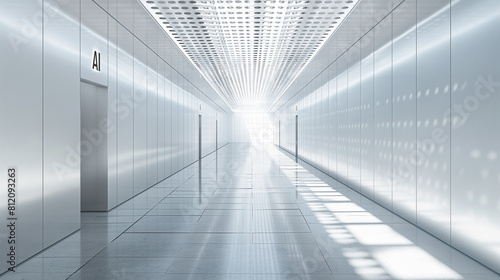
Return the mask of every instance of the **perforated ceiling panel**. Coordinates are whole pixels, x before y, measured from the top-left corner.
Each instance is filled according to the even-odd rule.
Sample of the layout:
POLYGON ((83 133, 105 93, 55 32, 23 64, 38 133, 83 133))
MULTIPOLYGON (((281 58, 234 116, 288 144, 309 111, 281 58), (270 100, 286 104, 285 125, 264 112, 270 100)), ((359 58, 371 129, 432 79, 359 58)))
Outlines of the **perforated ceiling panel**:
POLYGON ((276 0, 248 1, 239 0, 187 1, 165 1, 139 0, 191 60, 234 111, 266 111, 281 95, 328 38, 355 6, 359 0, 280 1, 276 0))

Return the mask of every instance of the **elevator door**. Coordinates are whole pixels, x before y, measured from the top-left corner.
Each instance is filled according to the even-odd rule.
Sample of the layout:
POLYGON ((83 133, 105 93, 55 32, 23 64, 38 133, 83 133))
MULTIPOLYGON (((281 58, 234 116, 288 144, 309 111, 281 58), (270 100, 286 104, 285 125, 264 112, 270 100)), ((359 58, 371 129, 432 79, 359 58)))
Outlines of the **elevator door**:
POLYGON ((108 170, 107 161, 107 103, 107 88, 81 82, 81 89, 80 93, 81 105, 81 139, 80 148, 81 170, 81 211, 107 211, 107 168, 108 170))

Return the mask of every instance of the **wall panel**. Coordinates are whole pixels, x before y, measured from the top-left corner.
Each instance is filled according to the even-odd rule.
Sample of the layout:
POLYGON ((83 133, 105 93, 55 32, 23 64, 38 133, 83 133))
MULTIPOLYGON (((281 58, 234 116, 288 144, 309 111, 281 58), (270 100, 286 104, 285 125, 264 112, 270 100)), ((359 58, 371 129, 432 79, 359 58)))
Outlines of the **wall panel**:
POLYGON ((117 72, 117 90, 118 94, 116 106, 117 120, 117 186, 117 204, 121 203, 133 196, 134 170, 134 147, 133 143, 134 137, 134 109, 135 105, 134 94, 134 62, 132 57, 134 40, 132 34, 120 25, 118 25, 117 34, 117 67, 120 71, 117 72))
MULTIPOLYGON (((310 140, 312 128, 310 120, 312 118, 310 106, 311 94, 307 98, 305 98, 300 102, 296 102, 296 99, 292 102, 288 108, 288 124, 290 128, 289 135, 289 141, 287 142, 288 148, 291 153, 295 155, 296 141, 296 122, 297 122, 299 130, 297 142, 299 148, 299 152, 300 156, 305 159, 309 159, 309 157, 311 146, 310 140), (296 119, 296 115, 298 116, 296 119)), ((310 84, 305 87, 309 90, 310 84)))
POLYGON ((179 120, 180 122, 179 114, 180 116, 179 93, 179 89, 177 85, 179 77, 178 73, 174 71, 172 77, 172 135, 172 163, 173 173, 179 171, 180 167, 180 147, 179 145, 180 140, 179 120))
MULTIPOLYGON (((16 167, 18 171, 17 178, 17 185, 18 209, 16 216, 23 221, 18 223, 18 254, 22 260, 42 249, 42 238, 43 192, 42 174, 43 168, 42 143, 42 101, 42 28, 33 29, 28 40, 22 30, 26 27, 20 19, 31 18, 34 14, 41 13, 40 1, 26 1, 20 2, 0 1, 0 50, 0 62, 0 83, 2 87, 2 102, 0 102, 0 160, 0 177, 3 183, 8 181, 7 172, 8 167, 16 167), (23 78, 19 77, 18 69, 23 71, 23 78), (12 25, 6 24, 12 21, 12 25)), ((7 227, 2 225, 0 232, 0 249, 2 253, 0 265, 0 272, 7 270, 7 256, 3 252, 8 252, 7 227)), ((7 218, 7 199, 8 191, 5 184, 0 193, 2 195, 0 217, 5 222, 7 218)), ((75 162, 73 168, 79 168, 79 163, 75 162)))
POLYGON ((329 67, 328 71, 329 83, 328 82, 329 102, 329 112, 330 112, 328 120, 330 133, 329 138, 329 165, 330 175, 333 175, 337 174, 337 141, 338 137, 337 132, 337 83, 336 75, 337 77, 337 65, 335 62, 329 67))
POLYGON ((376 23, 382 22, 385 17, 389 15, 390 17, 390 13, 393 9, 393 3, 391 3, 395 0, 373 0, 373 9, 374 11, 373 15, 374 21, 376 23))
POLYGON ((450 12, 449 7, 436 14, 437 1, 417 1, 417 15, 418 19, 417 34, 417 153, 413 160, 417 167, 417 224, 446 242, 450 242, 450 124, 446 120, 445 114, 450 107, 450 12))
POLYGON ((374 183, 374 108, 374 73, 373 36, 374 32, 373 30, 360 40, 361 48, 361 58, 360 91, 361 104, 360 113, 360 121, 361 125, 360 132, 360 192, 366 196, 373 199, 374 183))
POLYGON ((341 182, 345 183, 347 182, 348 160, 348 121, 348 90, 347 55, 343 54, 337 61, 337 92, 336 96, 337 102, 337 152, 337 167, 336 176, 341 182))
POLYGON ((348 158, 347 162, 348 170, 348 184, 358 191, 360 190, 360 162, 361 158, 360 151, 360 120, 361 122, 360 107, 361 98, 360 93, 360 76, 361 72, 360 63, 360 53, 361 49, 360 45, 360 41, 359 41, 351 47, 348 52, 348 107, 347 111, 348 119, 348 138, 347 142, 348 158))
POLYGON ((325 173, 328 173, 329 169, 329 162, 328 153, 322 152, 328 150, 330 144, 329 139, 330 134, 329 129, 328 114, 329 116, 329 73, 327 68, 321 73, 321 99, 320 103, 321 109, 321 114, 320 119, 321 125, 320 130, 322 138, 321 143, 320 149, 320 153, 322 158, 322 168, 325 173))
POLYGON ((187 165, 187 158, 189 153, 188 132, 189 128, 188 115, 188 109, 189 103, 188 103, 186 82, 181 74, 180 93, 179 97, 181 106, 181 125, 180 130, 181 132, 180 145, 182 153, 181 162, 181 168, 187 165))
MULTIPOLYGON (((322 136, 321 138, 322 133, 320 130, 320 126, 321 106, 320 102, 321 96, 321 90, 320 85, 321 79, 319 75, 311 84, 313 88, 314 92, 312 96, 310 110, 313 110, 312 117, 312 130, 310 136, 316 135, 320 137, 310 137, 311 144, 309 146, 311 151, 309 157, 312 162, 318 162, 318 166, 322 167, 322 161, 321 153, 319 149, 321 145, 322 136)), ((300 134, 300 127, 299 132, 300 134)))
POLYGON ((376 49, 374 56, 374 119, 375 130, 374 137, 374 146, 375 150, 374 157, 375 174, 374 181, 374 197, 377 202, 390 209, 392 208, 392 115, 392 19, 392 14, 385 18, 374 28, 375 36, 374 41, 376 49))
POLYGON ((393 97, 392 101, 393 115, 393 175, 393 210, 408 220, 416 224, 416 166, 411 163, 411 158, 414 154, 416 150, 416 28, 416 0, 408 0, 396 8, 393 14, 393 28, 394 32, 393 47, 393 97))
POLYGON ((173 151, 172 136, 173 132, 172 129, 173 125, 172 100, 172 85, 171 81, 172 77, 172 68, 168 65, 166 65, 165 74, 166 79, 165 80, 165 144, 166 142, 165 151, 165 175, 169 176, 173 174, 173 164, 172 159, 173 151))
POLYGON ((147 62, 148 67, 147 72, 147 144, 147 186, 150 186, 158 182, 158 59, 157 55, 148 49, 147 53, 148 57, 147 62))
POLYGON ((411 222, 498 272, 500 251, 498 246, 500 203, 498 148, 500 113, 500 85, 499 54, 500 37, 496 36, 500 20, 500 4, 496 1, 457 1, 403 0, 367 1, 359 3, 361 27, 360 41, 356 42, 355 16, 332 36, 336 48, 329 53, 341 55, 331 57, 331 64, 323 70, 310 66, 314 72, 328 71, 328 99, 321 86, 324 82, 322 74, 314 78, 307 75, 299 77, 286 95, 294 98, 279 101, 278 113, 281 121, 281 147, 294 152, 295 127, 293 123, 296 103, 299 105, 299 156, 321 170, 325 168, 324 154, 328 154, 328 168, 329 174, 411 222), (325 119, 329 130, 325 139, 325 119))
POLYGON ((118 24, 112 17, 108 16, 108 103, 108 129, 107 133, 108 145, 108 210, 117 205, 117 128, 118 117, 116 107, 118 94, 117 87, 117 32, 118 24))
POLYGON ((158 159, 158 164, 157 168, 158 172, 158 180, 162 180, 166 177, 165 172, 166 166, 165 168, 166 159, 165 155, 167 144, 165 138, 166 135, 165 130, 165 117, 166 113, 165 110, 166 106, 165 91, 165 63, 160 59, 158 62, 158 121, 157 125, 158 135, 158 149, 157 153, 158 159))
MULTIPOLYGON (((197 96, 204 94, 181 75, 177 74, 176 103, 178 114, 172 114, 171 79, 173 70, 184 74, 191 66, 184 57, 172 61, 172 56, 180 54, 173 44, 162 50, 155 40, 164 35, 138 1, 123 1, 107 0, 68 0, 64 1, 50 0, 5 1, 0 4, 0 61, 0 81, 2 88, 0 127, 5 133, 0 135, 0 167, 5 171, 0 176, 5 182, 7 167, 18 168, 18 194, 17 261, 23 261, 78 229, 80 225, 81 160, 89 159, 88 152, 102 146, 106 148, 98 169, 103 170, 103 180, 107 186, 102 195, 104 210, 112 208, 172 173, 172 152, 177 153, 176 166, 177 170, 194 160, 195 120, 197 96), (80 82, 100 87, 104 102, 96 102, 103 106, 104 114, 93 118, 102 125, 86 134, 81 128, 81 92, 80 82), (99 67, 92 68, 94 51, 100 53, 99 67), (172 135, 176 136, 176 146, 172 145, 172 135), (176 131, 171 130, 173 121, 177 124, 176 131), (82 134, 88 141, 83 145, 82 134), (182 127, 184 135, 179 135, 182 127), (168 155, 166 163, 164 155, 168 155)), ((219 126, 223 144, 227 142, 227 113, 217 105, 220 101, 207 98, 204 101, 210 121, 214 119, 215 109, 224 126, 219 126)), ((208 127, 207 153, 214 148, 213 125, 208 127)), ((5 226, 0 232, 0 247, 7 253, 6 230, 5 226)), ((5 254, 0 265, 0 274, 7 269, 5 254)), ((1 201, 0 206, 7 208, 6 201, 1 201)), ((0 217, 6 218, 6 212, 1 212, 0 217)), ((7 189, 2 191, 7 197, 7 189)), ((199 85, 205 82, 195 81, 199 85)))
MULTIPOLYGON (((54 12, 51 17, 52 24, 47 23, 44 27, 44 64, 43 68, 44 78, 43 88, 44 94, 43 98, 44 150, 44 167, 43 196, 44 200, 43 217, 43 230, 44 248, 49 246, 80 228, 80 169, 76 165, 65 169, 64 175, 53 165, 62 164, 68 166, 69 149, 78 148, 77 146, 80 142, 80 58, 78 54, 80 49, 80 41, 79 26, 74 22, 79 20, 79 0, 72 0, 59 7, 59 12, 54 12), (63 72, 65 79, 60 79, 63 72)), ((54 9, 57 3, 53 1, 44 1, 44 10, 54 9)), ((85 156, 82 150, 81 157, 85 156)))
MULTIPOLYGON (((136 1, 134 0, 125 0, 113 1, 109 0, 108 6, 112 7, 115 9, 111 9, 111 10, 115 10, 116 9, 116 15, 112 13, 111 15, 115 17, 120 24, 125 28, 132 32, 133 32, 134 28, 134 19, 133 15, 134 14, 130 15, 129 11, 133 11, 133 5, 134 7, 136 1)), ((88 0, 83 0, 86 1, 88 0)))
POLYGON ((147 93, 147 68, 145 63, 147 60, 147 50, 144 44, 134 37, 134 104, 134 136, 133 140, 134 150, 134 158, 133 162, 134 166, 134 195, 138 194, 146 188, 147 182, 147 93))
POLYGON ((498 27, 500 23, 500 2, 490 1, 463 1, 451 7, 451 81, 452 89, 451 102, 452 136, 451 147, 451 228, 451 244, 468 254, 500 273, 500 242, 498 236, 500 236, 500 167, 498 156, 500 152, 499 140, 500 134, 500 72, 499 68, 500 62, 498 27))

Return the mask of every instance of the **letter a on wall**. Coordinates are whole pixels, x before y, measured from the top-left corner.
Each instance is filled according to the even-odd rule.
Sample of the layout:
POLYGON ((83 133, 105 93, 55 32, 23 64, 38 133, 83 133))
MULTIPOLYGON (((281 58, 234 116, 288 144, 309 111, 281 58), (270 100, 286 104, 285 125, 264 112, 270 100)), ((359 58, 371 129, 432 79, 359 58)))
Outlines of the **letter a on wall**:
POLYGON ((96 51, 94 51, 93 54, 93 58, 92 69, 98 71, 100 71, 100 53, 96 51))

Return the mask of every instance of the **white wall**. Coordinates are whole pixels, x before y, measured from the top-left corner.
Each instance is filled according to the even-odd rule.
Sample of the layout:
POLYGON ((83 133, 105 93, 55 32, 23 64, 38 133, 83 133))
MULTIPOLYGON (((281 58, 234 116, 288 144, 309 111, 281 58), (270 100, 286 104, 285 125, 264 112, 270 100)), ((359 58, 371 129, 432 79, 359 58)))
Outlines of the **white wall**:
MULTIPOLYGON (((7 168, 17 167, 14 216, 8 216, 17 218, 15 231, 17 263, 23 261, 79 228, 80 224, 80 167, 78 159, 72 157, 68 151, 77 149, 80 138, 80 68, 80 52, 79 24, 80 6, 78 0, 52 1, 1 1, 0 6, 0 78, 1 90, 0 115, 0 177, 4 185, 0 191, 1 221, 7 221, 7 168)), ((0 263, 0 273, 7 269, 7 250, 12 244, 6 243, 11 231, 3 225, 0 229, 0 250, 3 256, 0 263)))
POLYGON ((500 21, 500 1, 451 1, 405 0, 386 16, 380 17, 375 5, 382 5, 375 1, 363 1, 335 35, 337 52, 332 52, 328 58, 331 63, 295 92, 294 96, 276 112, 282 124, 280 146, 295 154, 295 108, 298 107, 299 129, 298 155, 302 159, 314 165, 349 186, 500 273, 500 254, 498 238, 500 234, 500 214, 499 161, 500 115, 500 60, 498 28, 500 21), (365 31, 357 37, 344 30, 365 31), (376 25, 370 28, 371 18, 376 25))
MULTIPOLYGON (((185 167, 198 159, 198 113, 201 104, 203 117, 203 155, 215 151, 215 118, 219 120, 218 147, 229 141, 227 108, 222 108, 205 93, 214 89, 194 86, 204 83, 184 56, 138 2, 134 0, 119 1, 61 0, 28 0, 23 1, 1 1, 0 6, 0 82, 2 86, 0 108, 0 180, 7 183, 7 168, 16 167, 18 171, 17 198, 17 262, 23 261, 78 229, 80 225, 80 159, 85 156, 80 145, 85 142, 92 149, 105 144, 107 153, 106 181, 103 185, 106 198, 98 210, 104 211, 112 208, 185 167), (108 111, 99 132, 106 141, 95 141, 80 138, 80 80, 105 88, 108 100, 108 111), (101 52, 101 71, 92 70, 92 50, 101 52), (184 76, 195 76, 189 80, 184 76)), ((7 220, 7 188, 2 188, 0 194, 4 199, 0 199, 0 219, 7 220)), ((7 252, 8 227, 2 226, 0 230, 0 251, 7 252)), ((0 273, 7 270, 6 252, 0 264, 0 273)))
MULTIPOLYGON (((112 208, 198 160, 198 132, 200 105, 202 116, 202 155, 204 156, 214 151, 216 147, 215 122, 216 118, 220 119, 218 145, 220 147, 227 143, 227 113, 203 93, 204 89, 200 89, 184 77, 184 66, 188 62, 180 51, 169 40, 164 32, 144 9, 138 1, 121 1, 119 5, 116 1, 98 1, 98 5, 90 0, 82 0, 82 20, 82 33, 88 29, 88 33, 98 37, 87 36, 88 40, 103 41, 107 48, 108 63, 107 80, 109 112, 108 119, 114 125, 108 132, 108 201, 105 211, 112 208), (103 30, 98 33, 97 27, 103 30), (133 14, 133 22, 129 20, 133 14)), ((89 43, 82 41, 82 49, 89 43)))

